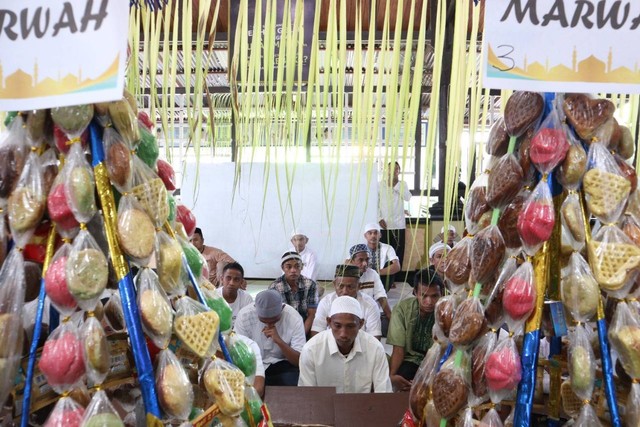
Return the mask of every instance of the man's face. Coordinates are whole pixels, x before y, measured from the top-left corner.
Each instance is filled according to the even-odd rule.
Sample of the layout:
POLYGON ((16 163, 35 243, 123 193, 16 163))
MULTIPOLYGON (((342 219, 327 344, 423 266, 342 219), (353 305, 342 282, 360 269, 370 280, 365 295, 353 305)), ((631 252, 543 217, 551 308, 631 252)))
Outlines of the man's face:
POLYGON ((364 235, 365 238, 369 246, 370 247, 374 247, 378 245, 379 240, 380 236, 380 232, 377 230, 368 230, 364 235))
POLYGON ((281 318, 282 314, 280 313, 279 315, 272 317, 266 318, 262 317, 258 317, 259 321, 265 325, 269 327, 273 327, 274 326, 278 323, 281 318))
POLYGON ((451 248, 455 244, 455 240, 457 236, 457 233, 454 231, 449 230, 447 236, 447 243, 451 248))
POLYGON ((368 269, 369 255, 367 252, 359 252, 354 255, 351 260, 351 264, 357 266, 359 269, 361 274, 362 274, 368 269))
POLYGON ((191 238, 191 242, 201 253, 204 248, 204 242, 203 237, 196 233, 195 232, 191 238))
POLYGON ((389 170, 389 180, 392 181, 397 180, 400 174, 400 167, 397 163, 390 167, 389 170))
POLYGON ((432 313, 438 300, 441 296, 440 290, 437 285, 426 286, 421 284, 417 288, 415 292, 416 298, 418 299, 420 311, 423 313, 432 313))
POLYGON ((302 252, 305 248, 308 241, 307 237, 303 235, 295 235, 291 240, 291 242, 295 249, 298 253, 302 252))
POLYGON ((346 354, 351 351, 356 337, 363 323, 358 317, 352 314, 340 313, 327 318, 327 322, 331 329, 334 338, 338 347, 343 354, 346 354))
POLYGON ((334 279, 334 285, 336 292, 336 296, 348 296, 356 298, 359 286, 359 282, 358 278, 352 277, 338 277, 334 279))
POLYGON ((302 268, 302 264, 299 260, 291 259, 293 260, 288 260, 282 264, 282 269, 285 275, 286 281, 291 283, 297 281, 300 276, 302 268))
POLYGON ((439 250, 432 256, 430 260, 431 264, 435 267, 437 273, 442 277, 444 277, 445 256, 446 256, 445 250, 444 248, 439 250))
POLYGON ((239 289, 242 285, 244 280, 241 272, 237 270, 231 268, 224 271, 222 279, 222 283, 224 287, 230 289, 235 290, 239 289))

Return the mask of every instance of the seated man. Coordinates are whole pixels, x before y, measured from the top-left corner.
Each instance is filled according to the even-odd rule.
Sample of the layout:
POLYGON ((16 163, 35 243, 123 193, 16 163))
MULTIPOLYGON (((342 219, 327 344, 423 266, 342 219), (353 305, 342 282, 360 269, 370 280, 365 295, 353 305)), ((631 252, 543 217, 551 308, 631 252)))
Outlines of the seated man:
POLYGON ((284 274, 269 285, 269 289, 274 289, 280 293, 283 302, 294 308, 300 315, 304 321, 305 333, 308 334, 313 323, 318 304, 317 289, 316 282, 308 278, 301 275, 302 265, 302 260, 299 254, 294 251, 284 252, 282 257, 281 266, 284 274))
POLYGON ((191 238, 191 243, 201 252, 207 263, 208 279, 213 285, 217 287, 222 276, 222 271, 225 265, 235 261, 234 259, 225 252, 220 249, 213 247, 204 245, 204 240, 201 228, 196 228, 192 237, 191 238))
POLYGON ((364 236, 371 254, 369 262, 369 267, 376 271, 380 276, 386 290, 390 289, 394 283, 395 274, 399 272, 401 268, 399 258, 391 245, 380 242, 381 235, 380 226, 376 223, 370 223, 365 226, 364 232, 364 236))
POLYGON ((430 266, 432 266, 440 277, 440 278, 444 280, 445 276, 444 272, 446 255, 450 250, 451 252, 451 247, 441 242, 432 245, 429 249, 429 258, 430 266))
POLYGON ((440 233, 434 237, 433 242, 434 243, 444 242, 452 248, 460 239, 454 226, 450 224, 448 226, 448 230, 446 234, 446 243, 445 240, 445 230, 442 226, 440 233))
POLYGON ((372 269, 368 265, 370 257, 370 252, 366 244, 358 244, 351 247, 349 251, 350 255, 349 263, 358 267, 360 272, 359 286, 359 290, 363 293, 372 297, 379 305, 388 320, 391 316, 391 310, 388 304, 387 295, 379 275, 372 269))
POLYGON ((299 386, 335 386, 337 393, 353 393, 392 392, 387 359, 383 345, 371 335, 360 331, 364 322, 362 307, 356 299, 348 296, 342 296, 333 300, 327 321, 330 328, 319 333, 306 343, 301 353, 299 386))
POLYGON ((253 303, 253 299, 250 294, 241 288, 241 286, 244 281, 244 271, 242 266, 239 263, 233 262, 226 265, 223 270, 222 277, 222 286, 216 289, 216 294, 224 298, 231 308, 233 313, 232 318, 232 327, 235 322, 237 315, 242 308, 253 303))
POLYGON ((351 265, 337 265, 333 283, 336 291, 325 296, 320 302, 311 331, 312 336, 327 329, 327 320, 333 300, 341 296, 349 296, 358 300, 362 306, 364 317, 364 326, 363 330, 379 339, 382 335, 380 317, 377 303, 369 296, 359 291, 359 285, 360 271, 358 267, 351 265))
POLYGON ((261 292, 256 296, 254 304, 244 307, 239 313, 236 320, 235 329, 238 334, 244 335, 256 342, 260 349, 265 371, 265 384, 293 386, 297 385, 299 374, 298 364, 301 351, 305 343, 304 325, 300 316, 294 309, 283 303, 280 294, 273 290, 266 290, 261 292))
POLYGON ((316 281, 318 276, 317 259, 315 252, 307 246, 309 239, 302 230, 298 229, 293 231, 291 238, 292 250, 298 252, 302 258, 303 268, 301 272, 302 276, 309 278, 314 281, 316 281))
POLYGON ((432 329, 435 322, 434 308, 436 303, 444 291, 444 286, 440 277, 436 274, 434 269, 431 267, 417 272, 414 278, 414 286, 413 293, 416 297, 402 300, 394 307, 391 319, 386 343, 393 346, 390 367, 390 375, 395 391, 409 391, 412 381, 426 353, 432 344, 432 329))

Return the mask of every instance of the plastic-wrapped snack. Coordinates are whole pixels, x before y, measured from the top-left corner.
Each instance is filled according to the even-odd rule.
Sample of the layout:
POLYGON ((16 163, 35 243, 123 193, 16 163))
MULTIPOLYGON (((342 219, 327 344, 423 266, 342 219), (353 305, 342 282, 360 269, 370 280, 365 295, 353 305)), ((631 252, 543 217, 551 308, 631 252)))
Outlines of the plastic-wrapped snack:
POLYGON ((432 387, 433 402, 436 410, 442 418, 450 418, 457 414, 460 409, 467 403, 469 392, 469 372, 470 368, 469 355, 463 352, 462 362, 459 366, 455 366, 454 357, 450 357, 443 365, 440 370, 434 377, 432 387))
POLYGON ((505 107, 504 118, 506 129, 510 136, 517 137, 521 135, 528 129, 536 124, 542 114, 544 106, 544 99, 540 94, 532 92, 522 91, 515 91, 509 98, 505 107))
POLYGON ((614 117, 611 117, 601 125, 595 130, 591 139, 592 142, 598 142, 603 144, 612 152, 616 150, 622 136, 622 133, 617 121, 614 117))
POLYGON ((22 354, 23 339, 24 335, 22 323, 22 308, 24 304, 25 289, 24 262, 22 253, 14 248, 9 254, 0 271, 0 367, 3 373, 0 377, 0 404, 3 404, 14 386, 14 379, 22 354))
POLYGON ((533 265, 527 261, 521 265, 511 277, 505 283, 502 301, 504 311, 507 316, 506 321, 509 327, 509 331, 517 333, 522 328, 524 323, 532 312, 535 307, 536 301, 536 288, 534 282, 534 276, 533 265))
POLYGON ((577 193, 571 192, 566 197, 560 209, 561 225, 562 223, 563 240, 571 247, 572 251, 579 251, 584 247, 585 241, 586 229, 580 204, 580 199, 577 193))
POLYGON ((89 316, 82 327, 80 331, 83 346, 85 366, 87 375, 93 384, 97 385, 102 383, 108 374, 110 367, 110 356, 108 347, 106 334, 102 326, 95 316, 89 316))
POLYGON ((87 230, 81 230, 75 238, 69 255, 66 264, 66 280, 69 291, 74 297, 80 307, 86 310, 93 310, 107 284, 109 271, 106 257, 97 244, 95 240, 87 230))
POLYGON ((167 195, 167 200, 169 208, 168 223, 173 227, 176 218, 177 210, 177 203, 174 197, 170 194, 167 195))
POLYGON ((127 143, 129 147, 135 147, 140 139, 140 134, 138 128, 137 119, 131 108, 130 104, 124 99, 108 103, 109 114, 115 128, 127 143))
POLYGON ((65 317, 71 314, 77 309, 77 303, 73 296, 70 292, 67 285, 67 279, 66 266, 71 247, 70 243, 64 243, 55 253, 47 270, 44 277, 46 293, 54 307, 65 317))
POLYGON ((160 283, 164 291, 170 295, 184 295, 186 291, 185 282, 187 280, 186 273, 183 266, 183 253, 181 244, 176 239, 172 239, 167 233, 162 230, 156 233, 155 248, 155 253, 157 269, 160 283))
POLYGON ((605 226, 600 228, 592 238, 588 245, 588 257, 590 266, 595 278, 604 291, 609 293, 622 292, 627 288, 628 281, 630 277, 630 272, 635 269, 640 265, 640 250, 621 230, 614 226, 605 226))
POLYGON ((147 266, 154 249, 155 237, 156 231, 153 223, 145 211, 133 195, 125 195, 121 197, 118 207, 117 230, 118 241, 124 253, 131 258, 132 262, 139 266, 147 266))
POLYGON ((24 247, 31 236, 33 231, 40 222, 44 213, 46 206, 46 196, 44 192, 43 179, 42 171, 39 157, 35 152, 31 152, 28 156, 17 184, 14 190, 9 197, 7 206, 8 212, 9 225, 14 239, 19 247, 24 247))
POLYGON ((68 135, 66 132, 57 125, 54 125, 53 130, 54 143, 56 148, 61 154, 66 155, 69 151, 72 143, 79 142, 83 148, 88 145, 89 133, 88 129, 86 129, 77 136, 68 135))
POLYGON ((459 304, 455 312, 449 333, 449 338, 452 343, 457 346, 467 346, 477 339, 483 331, 486 325, 483 306, 478 298, 469 298, 459 304))
POLYGON ((595 279, 591 273, 589 266, 579 253, 573 253, 570 258, 566 267, 562 269, 561 280, 561 295, 563 304, 567 307, 576 321, 583 322, 590 321, 596 313, 598 304, 600 299, 600 289, 595 279))
POLYGON ((51 108, 51 117, 54 123, 62 129, 67 135, 74 136, 79 136, 88 126, 94 114, 94 109, 92 104, 87 104, 83 105, 64 107, 51 108))
POLYGON ((109 178, 113 185, 121 192, 125 192, 130 189, 132 172, 131 165, 131 153, 129 148, 123 139, 117 131, 110 127, 104 129, 103 141, 105 154, 105 164, 109 178))
POLYGON ((192 236, 195 230, 196 226, 196 219, 194 214, 184 205, 181 204, 177 206, 176 213, 176 218, 183 226, 186 233, 188 237, 192 236))
POLYGON ((635 312, 631 310, 626 302, 620 302, 617 306, 608 334, 611 345, 618 355, 618 357, 626 373, 632 378, 640 378, 640 322, 637 317, 635 312))
POLYGON ((231 331, 225 340, 233 364, 239 368, 243 372, 246 377, 253 377, 256 372, 256 356, 250 346, 237 335, 231 331))
POLYGON ((188 265, 195 278, 199 278, 203 275, 203 270, 207 265, 206 261, 198 249, 193 245, 180 237, 177 237, 180 243, 188 265))
POLYGON ((0 164, 0 198, 6 199, 15 188, 21 175, 27 157, 26 144, 26 134, 25 130, 22 126, 21 120, 15 120, 9 127, 9 131, 6 137, 0 145, 0 157, 3 160, 0 164))
POLYGON ((631 241, 638 246, 640 246, 640 224, 634 215, 625 214, 623 218, 621 227, 624 233, 631 241))
POLYGON ((494 208, 501 208, 510 203, 520 190, 524 179, 523 171, 514 154, 507 154, 502 157, 491 171, 488 180, 486 197, 488 205, 494 208))
POLYGON ((514 340, 510 337, 502 339, 498 342, 493 350, 487 357, 485 364, 485 376, 488 389, 491 399, 493 403, 498 403, 514 394, 521 379, 521 366, 520 357, 514 340))
POLYGON ((42 352, 39 363, 39 368, 46 378, 49 385, 58 393, 63 393, 72 390, 78 381, 80 381, 85 374, 85 366, 82 340, 78 330, 73 321, 69 321, 63 323, 52 332, 45 343, 42 352))
POLYGON ((49 115, 47 109, 42 109, 29 111, 26 116, 25 123, 27 135, 30 141, 30 145, 36 147, 40 145, 44 145, 46 143, 45 138, 50 131, 51 122, 49 120, 49 115))
POLYGON ((488 281, 493 277, 502 261, 505 253, 505 244, 497 225, 491 225, 479 232, 473 239, 471 249, 471 275, 478 283, 484 283, 488 281))
POLYGON ((626 408, 625 415, 625 421, 627 426, 636 426, 640 425, 640 383, 633 383, 629 394, 627 398, 626 408))
POLYGON ((177 358, 170 350, 162 350, 157 357, 157 364, 155 381, 158 395, 158 399, 162 409, 169 417, 186 420, 191 412, 194 396, 193 389, 187 374, 177 358))
POLYGON ((491 408, 484 416, 480 422, 479 427, 503 427, 502 421, 498 413, 495 408, 491 408))
POLYGON ((504 291, 504 285, 509 278, 514 274, 517 268, 517 260, 513 257, 509 257, 503 265, 497 280, 485 303, 484 311, 488 326, 493 329, 498 329, 504 322, 504 313, 502 307, 502 303, 504 291))
POLYGON ((533 183, 536 171, 534 166, 531 161, 530 155, 531 141, 534 135, 534 128, 530 127, 523 135, 518 138, 518 147, 517 156, 521 167, 523 171, 523 181, 527 184, 531 185, 533 183))
POLYGON ((574 128, 578 134, 585 142, 590 143, 596 129, 612 117, 615 110, 614 104, 610 101, 603 99, 590 99, 586 94, 570 94, 565 97, 563 108, 567 120, 574 128))
POLYGON ((175 177, 175 173, 171 164, 166 161, 162 159, 157 159, 157 167, 158 175, 162 180, 165 186, 168 191, 172 191, 176 190, 175 177))
POLYGON ((558 181, 567 189, 577 189, 586 170, 587 164, 587 154, 578 140, 577 140, 567 128, 566 133, 567 137, 570 143, 570 146, 563 161, 560 165, 558 171, 558 181))
POLYGON ((159 156, 159 148, 155 136, 149 131, 148 131, 144 125, 139 124, 139 129, 140 139, 136 154, 149 168, 154 169, 156 168, 156 162, 159 156))
POLYGON ((176 312, 174 324, 174 330, 177 337, 194 353, 202 358, 209 357, 214 354, 218 346, 218 340, 219 318, 216 312, 212 311, 198 302, 185 297, 179 299, 176 303, 176 312))
POLYGON ((136 197, 155 225, 161 227, 168 218, 169 210, 167 199, 167 191, 161 179, 147 166, 137 157, 133 156, 133 176, 132 183, 133 187, 131 191, 136 197))
POLYGON ((245 387, 245 397, 244 395, 245 403, 244 408, 241 414, 241 416, 247 427, 257 427, 264 417, 261 410, 263 402, 255 388, 247 384, 245 387))
POLYGON ((426 407, 429 397, 431 384, 436 372, 441 355, 441 349, 440 344, 434 343, 430 348, 424 358, 412 382, 409 398, 409 408, 414 419, 421 420, 424 418, 424 408, 426 407))
POLYGON ((69 237, 73 236, 77 231, 79 224, 75 218, 67 197, 67 193, 65 189, 65 178, 68 168, 63 168, 54 181, 50 192, 47 199, 47 208, 50 219, 55 223, 60 233, 69 237))
POLYGON ((43 170, 43 190, 45 195, 48 195, 52 187, 54 181, 58 174, 58 160, 55 151, 49 147, 40 157, 40 163, 43 170))
POLYGON ((231 308, 224 298, 213 291, 203 288, 203 292, 205 297, 205 302, 207 306, 218 314, 220 321, 220 332, 225 332, 231 330, 232 325, 233 313, 231 308))
POLYGON ((553 109, 544 120, 531 140, 530 155, 531 160, 539 171, 544 174, 548 174, 559 164, 565 159, 568 150, 570 146, 565 133, 565 130, 562 125, 555 109, 553 109))
POLYGON ((471 375, 471 385, 474 396, 482 399, 487 393, 487 387, 485 377, 485 363, 487 357, 493 349, 496 343, 496 334, 492 331, 482 336, 482 337, 473 349, 471 359, 472 368, 471 375))
POLYGON ((97 211, 95 199, 95 183, 92 170, 84 155, 80 144, 73 144, 70 151, 65 167, 65 186, 66 196, 70 207, 77 221, 81 223, 88 223, 97 211))
POLYGON ((2 201, 0 199, 0 264, 1 266, 4 262, 8 253, 9 248, 8 243, 10 235, 6 222, 6 213, 3 207, 2 201))
POLYGON ((106 324, 112 331, 116 332, 120 332, 126 330, 126 325, 122 305, 121 299, 118 292, 114 292, 111 296, 107 302, 104 306, 104 317, 106 324))
POLYGON ((85 410, 70 397, 63 397, 56 404, 43 426, 44 427, 79 427, 82 425, 82 421, 85 410))
POLYGON ((589 341, 589 337, 584 325, 578 325, 570 335, 569 346, 568 365, 571 382, 571 386, 575 394, 582 400, 591 400, 595 382, 596 360, 591 345, 589 341))
POLYGON ((456 295, 449 294, 439 299, 436 304, 434 311, 435 315, 435 323, 433 332, 441 342, 447 342, 449 334, 453 321, 457 305, 457 300, 456 295))
POLYGON ((603 427, 599 420, 597 416, 593 407, 587 404, 588 405, 584 405, 580 411, 580 415, 573 426, 576 427, 603 427))
POLYGON ((618 155, 614 155, 615 161, 621 172, 621 175, 626 178, 630 185, 630 192, 634 192, 637 187, 637 175, 635 170, 628 162, 623 159, 618 155))
POLYGON ((456 423, 456 427, 474 427, 476 422, 474 419, 473 409, 469 405, 462 413, 460 417, 458 419, 456 423))
POLYGON ((148 131, 152 131, 154 128, 154 122, 152 122, 149 116, 146 112, 142 111, 139 111, 137 115, 138 121, 139 124, 145 127, 148 131))
POLYGON ((592 214, 605 223, 613 223, 619 218, 623 211, 627 198, 630 193, 631 185, 629 181, 623 176, 622 172, 612 156, 602 144, 598 143, 591 144, 589 152, 589 164, 591 168, 585 173, 583 180, 583 186, 587 206, 592 214))
POLYGON ((535 188, 525 203, 524 207, 518 218, 517 226, 524 249, 527 254, 531 256, 535 254, 545 241, 549 239, 552 233, 555 222, 555 216, 552 196, 549 187, 548 183, 542 180, 535 188))
POLYGON ((506 248, 512 251, 518 251, 522 246, 522 244, 519 233, 517 228, 518 218, 524 207, 526 201, 531 193, 531 191, 525 188, 512 200, 510 204, 505 207, 502 212, 498 223, 498 227, 503 237, 506 248))
POLYGON ((136 276, 135 281, 138 291, 138 305, 144 331, 158 348, 166 348, 171 338, 174 314, 168 299, 161 287, 157 275, 149 268, 142 268, 136 276))
POLYGON ((444 269, 445 277, 447 280, 455 285, 465 285, 469 279, 471 268, 470 253, 472 238, 468 237, 465 237, 457 243, 456 243, 450 252, 446 256, 444 269))
POLYGON ((487 202, 486 196, 488 175, 483 173, 473 184, 467 197, 465 207, 465 224, 466 228, 470 234, 474 234, 481 230, 481 218, 487 213, 491 211, 491 209, 487 202))
POLYGON ((620 142, 617 148, 617 153, 624 159, 629 159, 634 156, 635 148, 635 142, 633 136, 629 127, 625 126, 620 126, 621 132, 621 137, 620 142))
POLYGON ((120 418, 112 404, 110 402, 104 390, 98 390, 94 395, 88 407, 86 408, 82 422, 82 427, 124 427, 124 424, 120 418))
POLYGON ((486 150, 488 154, 495 156, 502 156, 507 153, 509 141, 509 135, 506 128, 504 120, 501 116, 494 124, 491 128, 488 141, 486 146, 486 150))
POLYGON ((209 395, 212 397, 222 413, 229 416, 237 416, 243 411, 244 403, 245 375, 237 368, 224 360, 214 357, 212 361, 206 366, 202 377, 202 381, 209 395))

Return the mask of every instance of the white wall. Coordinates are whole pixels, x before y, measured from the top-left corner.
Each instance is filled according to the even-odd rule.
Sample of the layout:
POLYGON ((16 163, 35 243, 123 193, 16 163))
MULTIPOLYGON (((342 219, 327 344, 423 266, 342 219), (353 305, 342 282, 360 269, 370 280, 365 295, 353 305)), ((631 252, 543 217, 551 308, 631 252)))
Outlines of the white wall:
POLYGON ((233 188, 236 163, 200 163, 198 185, 195 186, 195 163, 187 163, 181 189, 181 202, 192 209, 203 232, 206 244, 223 249, 243 265, 246 277, 272 279, 281 275, 280 256, 290 247, 290 235, 294 227, 303 229, 310 238, 309 245, 317 254, 320 267, 319 279, 332 280, 335 265, 345 259, 350 246, 364 241, 362 230, 365 223, 377 221, 377 175, 374 167, 370 172, 366 163, 321 165, 317 163, 271 164, 241 164, 240 180, 235 193, 233 188))

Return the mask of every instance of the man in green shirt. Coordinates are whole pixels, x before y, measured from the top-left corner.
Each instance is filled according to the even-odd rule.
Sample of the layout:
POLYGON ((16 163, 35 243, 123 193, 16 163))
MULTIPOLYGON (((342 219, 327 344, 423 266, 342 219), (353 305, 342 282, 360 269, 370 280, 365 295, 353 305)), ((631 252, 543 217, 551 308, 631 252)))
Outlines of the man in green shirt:
POLYGON ((418 271, 414 278, 414 286, 413 293, 416 298, 407 298, 397 303, 393 310, 390 323, 386 343, 393 346, 390 367, 390 377, 395 391, 409 391, 411 383, 426 353, 432 344, 432 329, 435 322, 434 310, 437 301, 444 294, 444 285, 442 280, 436 273, 434 267, 418 271))

